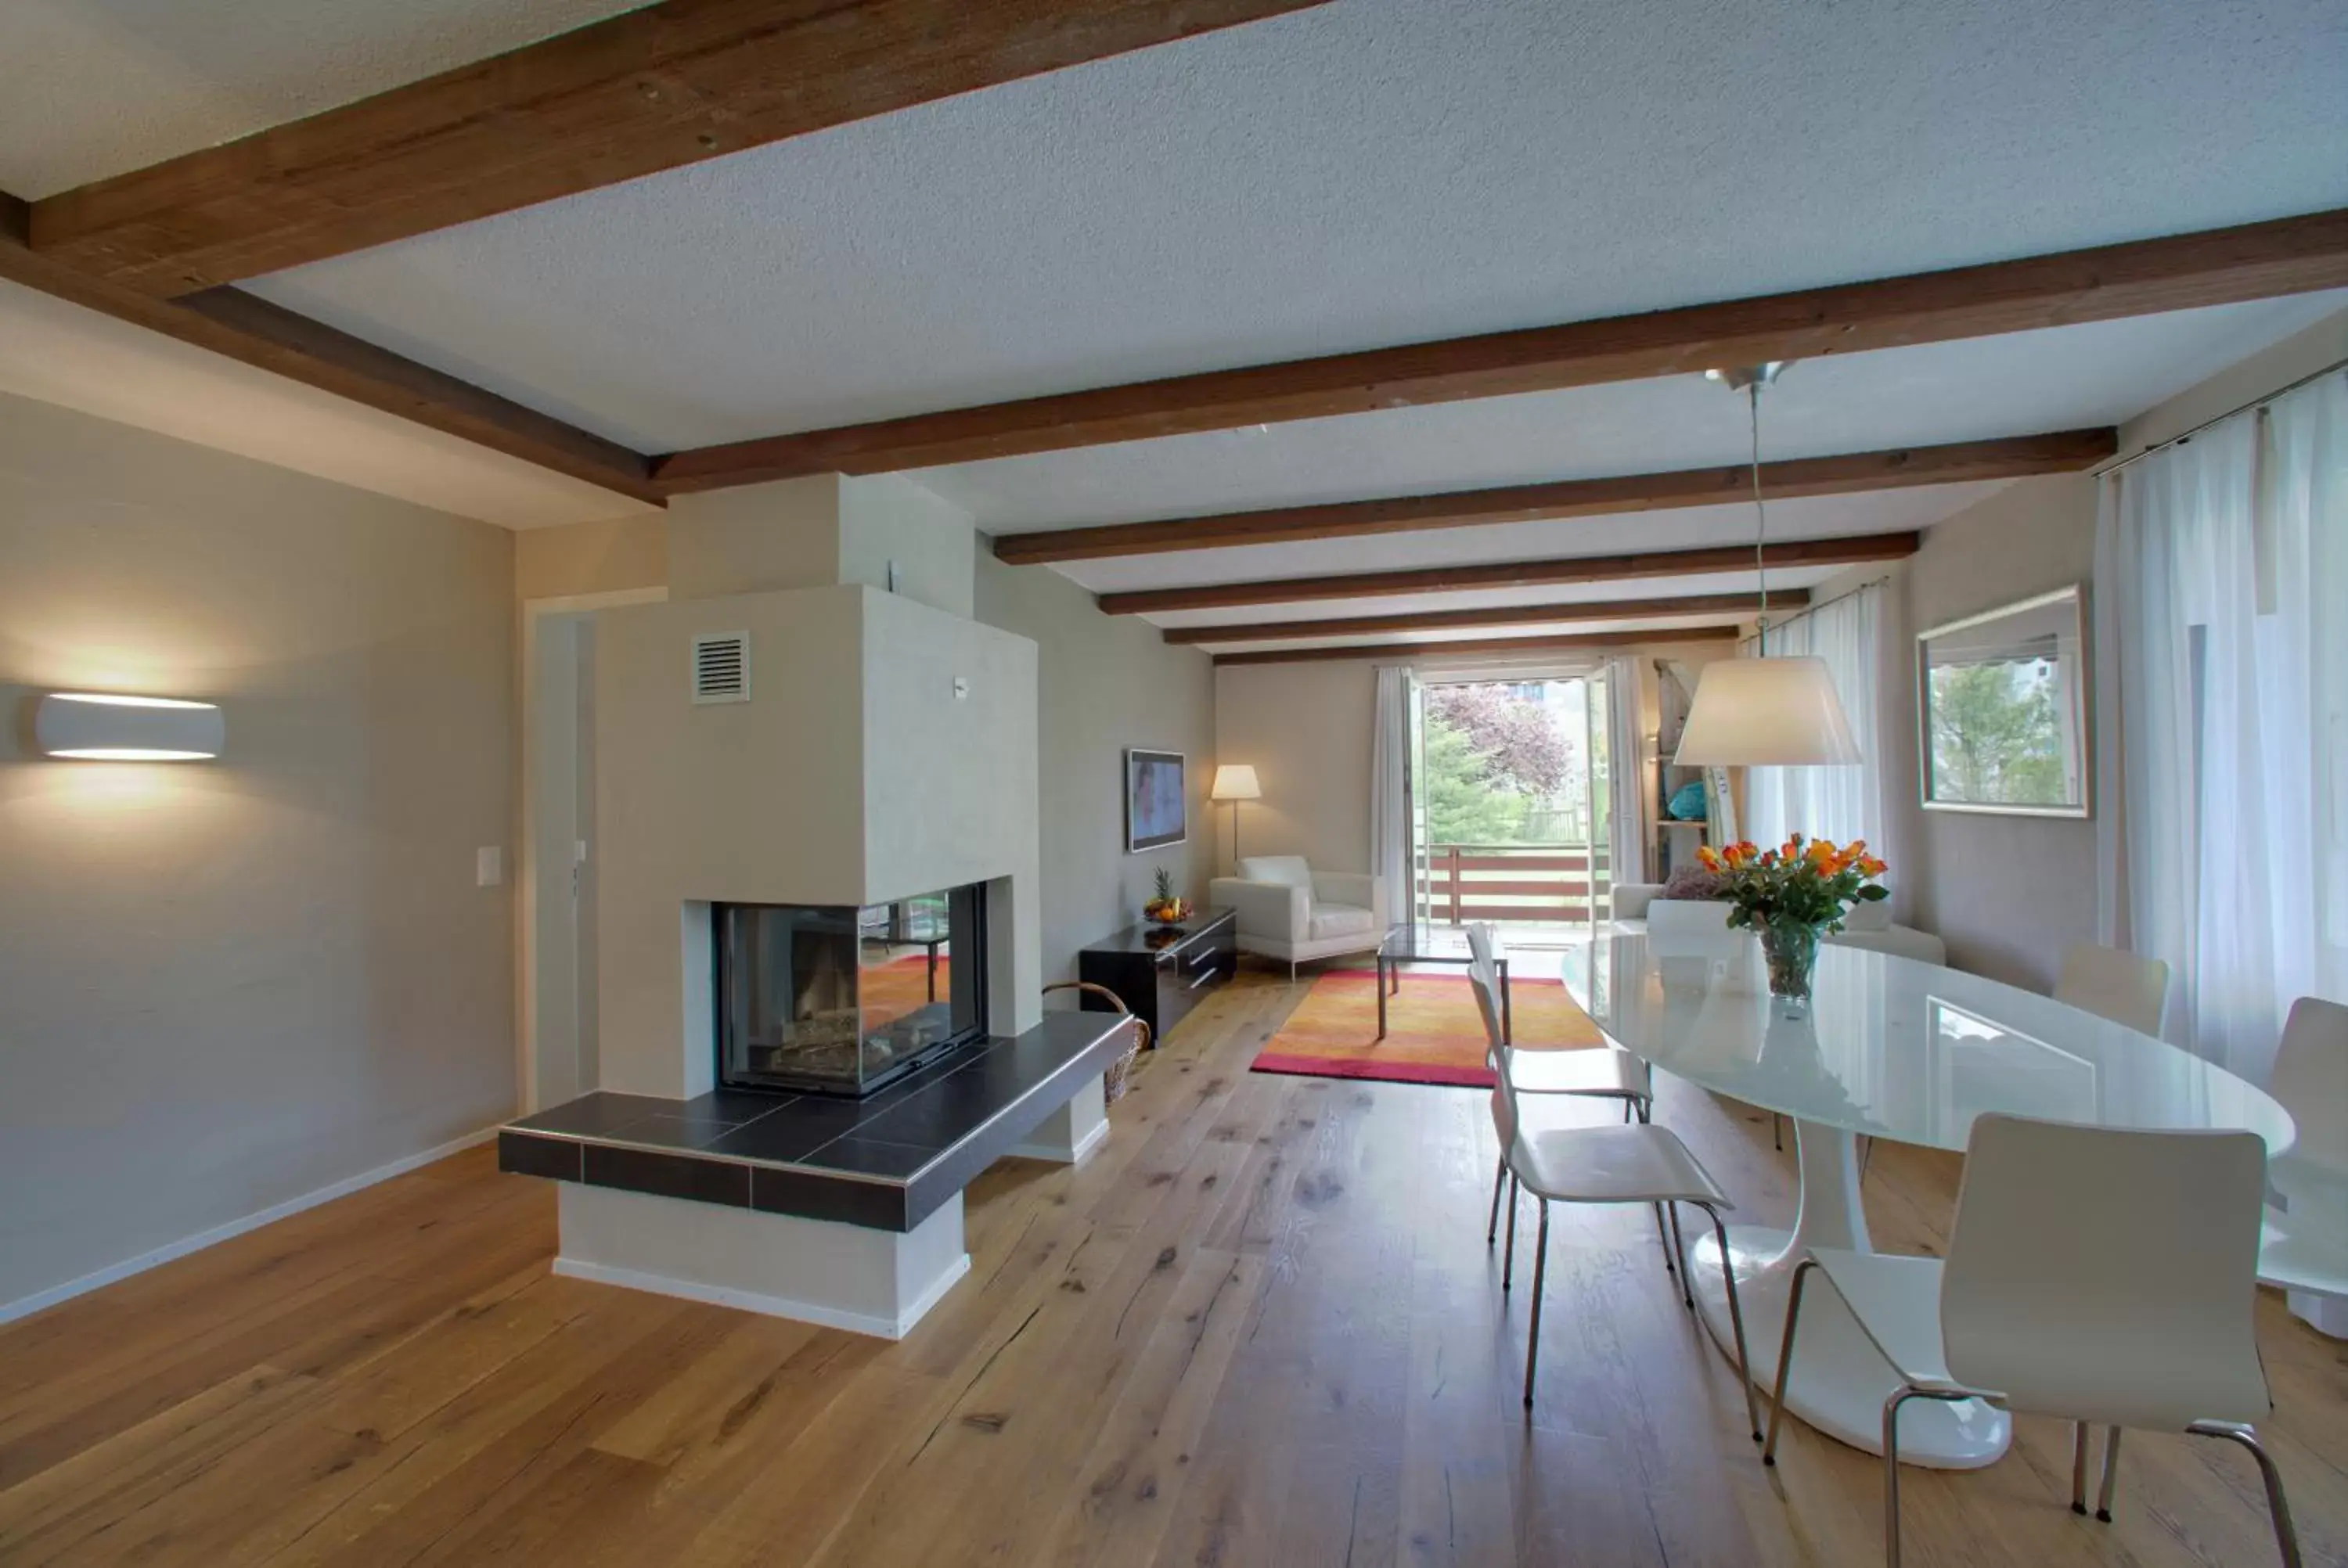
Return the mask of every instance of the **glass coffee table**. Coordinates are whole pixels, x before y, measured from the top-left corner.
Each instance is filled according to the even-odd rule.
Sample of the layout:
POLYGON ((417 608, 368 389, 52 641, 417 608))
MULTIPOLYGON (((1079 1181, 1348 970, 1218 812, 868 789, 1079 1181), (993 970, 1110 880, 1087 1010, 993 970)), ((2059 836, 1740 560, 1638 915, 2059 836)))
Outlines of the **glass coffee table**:
MULTIPOLYGON (((1473 961, 1463 933, 1456 929, 1407 921, 1390 927, 1376 953, 1379 1040, 1387 1034, 1387 998, 1398 992, 1402 966, 1412 963, 1449 964, 1466 968, 1473 961)), ((1503 951, 1494 956, 1499 983, 1503 1042, 1512 1042, 1513 1038, 1508 958, 1503 951)))

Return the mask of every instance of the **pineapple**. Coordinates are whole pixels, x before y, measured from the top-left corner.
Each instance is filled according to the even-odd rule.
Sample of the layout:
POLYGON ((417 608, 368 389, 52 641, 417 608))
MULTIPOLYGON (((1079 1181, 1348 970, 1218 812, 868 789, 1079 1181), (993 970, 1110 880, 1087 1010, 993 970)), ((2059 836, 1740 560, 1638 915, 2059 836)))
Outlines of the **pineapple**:
POLYGON ((1161 866, 1155 871, 1154 896, 1145 906, 1145 917, 1150 920, 1171 924, 1185 918, 1189 912, 1187 905, 1174 892, 1170 871, 1161 866))

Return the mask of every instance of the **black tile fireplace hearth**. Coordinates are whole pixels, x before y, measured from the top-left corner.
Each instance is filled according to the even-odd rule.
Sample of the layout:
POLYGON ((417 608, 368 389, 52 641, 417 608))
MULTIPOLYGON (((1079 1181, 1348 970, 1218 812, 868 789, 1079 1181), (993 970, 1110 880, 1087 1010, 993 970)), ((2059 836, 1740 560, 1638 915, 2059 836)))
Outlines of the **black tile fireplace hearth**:
POLYGON ((1118 1015, 1072 1011, 1047 1013, 1039 1026, 1014 1038, 983 1037, 949 1050, 863 1098, 718 1090, 688 1102, 599 1091, 513 1122, 499 1131, 499 1167, 507 1172, 894 1231, 911 1231, 992 1162, 1014 1149, 1086 1079, 1100 1074, 1129 1042, 1129 1025, 1118 1015))

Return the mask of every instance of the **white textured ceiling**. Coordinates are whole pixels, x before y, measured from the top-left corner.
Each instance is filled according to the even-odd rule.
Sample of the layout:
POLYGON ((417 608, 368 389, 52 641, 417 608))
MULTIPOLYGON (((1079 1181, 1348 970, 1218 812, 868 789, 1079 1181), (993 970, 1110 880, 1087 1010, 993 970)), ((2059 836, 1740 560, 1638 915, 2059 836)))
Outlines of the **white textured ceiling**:
POLYGON ((2335 0, 2148 4, 2142 0, 1943 0, 1828 5, 1795 0, 1338 0, 1333 5, 917 108, 273 277, 257 292, 632 444, 659 450, 1153 376, 1785 290, 2348 206, 2348 6, 2335 0))
POLYGON ((628 497, 0 280, 0 389, 467 517, 520 529, 650 512, 654 509, 628 497))
MULTIPOLYGON (((1828 5, 1792 0, 1338 0, 1334 5, 908 111, 254 282, 255 292, 611 436, 655 451, 1120 381, 1828 283, 2348 206, 2348 7, 2332 0, 2145 5, 2142 0, 1899 0, 1828 5)), ((629 8, 605 0, 0 0, 0 186, 31 197, 196 148, 629 8)), ((998 531, 1735 460, 1744 449, 1734 401, 1685 378, 930 470, 922 477, 998 531)), ((2333 308, 2335 296, 1803 364, 1772 397, 1768 449, 1784 456, 2010 434, 2121 418, 2333 308)), ((497 457, 170 344, 109 378, 42 364, 0 368, 77 405, 320 472, 318 447, 355 482, 513 523, 613 514, 629 504, 497 457), (286 437, 329 416, 334 440, 286 437)), ((1077 565, 1068 575, 1120 586, 1604 548, 1741 538, 1743 514, 1725 508, 1653 517, 1077 565)), ((1774 531, 1834 533, 1928 522, 1962 503, 1956 488, 1776 508, 1774 531)))
MULTIPOLYGON (((1751 447, 1746 400, 1692 374, 1511 397, 1445 404, 927 469, 921 480, 999 533, 1746 462, 1751 447)), ((2121 321, 1798 362, 1763 397, 1764 458, 1829 455, 2115 425, 2348 305, 2347 290, 2121 321)))
MULTIPOLYGON (((1199 627, 1552 603, 1586 604, 1629 598, 1663 598, 1699 594, 1751 593, 1756 589, 1755 573, 1749 565, 1738 570, 1593 583, 1463 590, 1307 601, 1213 610, 1152 613, 1143 619, 1163 627, 1199 627)), ((1812 586, 1850 569, 1840 566, 1772 569, 1767 577, 1770 592, 1812 586)), ((1734 618, 1713 614, 1699 618, 1714 621, 1734 618)))
POLYGON ((6 0, 0 4, 0 189, 27 200, 141 167, 339 105, 630 9, 641 0, 6 0))
MULTIPOLYGON (((1525 604, 1592 603, 1622 599, 1754 592, 1756 577, 1750 569, 1736 573, 1718 573, 1590 585, 1416 595, 1232 610, 1157 615, 1142 618, 1161 626, 1303 620, 1525 604)), ((1286 637, 1244 642, 1215 641, 1198 644, 1210 652, 1253 649, 1330 646, 1354 642, 1451 641, 1554 633, 1603 632, 1628 629, 1712 627, 1753 618, 1716 612, 1671 616, 1512 623, 1477 629, 1286 637)), ((1843 574, 1849 568, 1822 567, 1772 570, 1767 580, 1774 605, 1782 590, 1810 588, 1843 574)))
MULTIPOLYGON (((1543 559, 1752 543, 1755 519, 1750 506, 1720 506, 1602 518, 1505 524, 1444 530, 1064 563, 1055 569, 1089 589, 1105 592, 1498 561, 1543 559)), ((1145 618, 1159 625, 1218 625, 1550 602, 1571 602, 1754 590, 1754 574, 1746 571, 1575 585, 1463 590, 1331 600, 1294 600, 1219 610, 1153 612, 1145 618)), ((1983 483, 1776 502, 1767 508, 1767 537, 1776 541, 1920 529, 1993 494, 2002 485, 1983 483)), ((1774 587, 1807 586, 1845 569, 1772 570, 1774 587)))

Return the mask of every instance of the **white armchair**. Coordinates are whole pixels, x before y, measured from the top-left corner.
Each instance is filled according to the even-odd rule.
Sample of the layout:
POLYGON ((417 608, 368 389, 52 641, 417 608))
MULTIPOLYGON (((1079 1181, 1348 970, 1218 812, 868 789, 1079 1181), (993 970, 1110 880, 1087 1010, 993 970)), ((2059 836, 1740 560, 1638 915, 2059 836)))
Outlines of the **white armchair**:
POLYGON ((1237 944, 1241 951, 1289 963, 1292 979, 1297 963, 1377 949, 1387 928, 1385 893, 1381 879, 1364 874, 1314 871, 1302 856, 1242 857, 1237 876, 1214 878, 1210 885, 1210 903, 1237 911, 1237 944))

